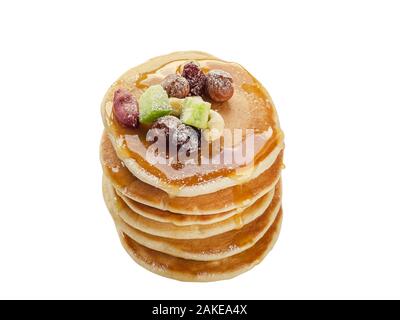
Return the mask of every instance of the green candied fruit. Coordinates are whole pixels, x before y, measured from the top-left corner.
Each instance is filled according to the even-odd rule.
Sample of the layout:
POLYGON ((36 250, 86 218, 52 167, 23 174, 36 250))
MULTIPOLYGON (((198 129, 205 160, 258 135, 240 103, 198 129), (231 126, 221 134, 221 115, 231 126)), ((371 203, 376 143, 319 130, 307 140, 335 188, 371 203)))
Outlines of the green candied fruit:
POLYGON ((203 98, 195 96, 197 97, 187 97, 184 101, 182 111, 180 118, 183 123, 189 125, 193 126, 200 129, 204 129, 207 128, 210 110, 211 108, 211 104, 201 99, 203 98))
POLYGON ((150 124, 159 118, 163 116, 169 115, 173 110, 170 104, 167 92, 163 88, 161 85, 155 85, 149 87, 141 96, 139 100, 139 119, 140 123, 146 124, 150 124))

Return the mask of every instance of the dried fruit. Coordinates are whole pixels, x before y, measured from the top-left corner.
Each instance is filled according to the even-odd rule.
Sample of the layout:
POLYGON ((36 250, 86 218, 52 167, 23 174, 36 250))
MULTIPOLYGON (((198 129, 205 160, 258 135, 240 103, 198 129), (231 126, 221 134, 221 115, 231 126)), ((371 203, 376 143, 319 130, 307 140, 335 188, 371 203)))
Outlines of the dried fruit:
POLYGON ((149 87, 141 96, 139 102, 139 107, 140 111, 139 120, 142 123, 146 124, 150 124, 160 117, 170 114, 172 111, 169 101, 168 96, 166 92, 161 85, 155 85, 149 87))
POLYGON ((156 120, 148 132, 146 138, 146 140, 150 142, 161 141, 165 141, 166 145, 166 149, 169 156, 173 156, 172 152, 181 150, 187 154, 192 153, 198 149, 200 143, 200 139, 199 132, 193 128, 184 124, 177 118, 173 116, 165 116, 156 120))
POLYGON ((193 128, 184 124, 180 124, 174 132, 172 136, 172 140, 173 144, 177 146, 179 151, 184 151, 188 156, 198 150, 200 143, 199 132, 193 128))
POLYGON ((210 114, 209 119, 207 126, 207 129, 203 130, 203 137, 204 137, 206 141, 210 142, 214 141, 218 139, 222 136, 225 125, 224 119, 223 118, 218 112, 214 110, 210 110, 210 114))
POLYGON ((190 86, 188 80, 182 76, 176 74, 172 74, 170 75, 169 75, 163 80, 161 84, 164 89, 165 89, 169 96, 169 97, 184 98, 188 96, 190 92, 190 86))
POLYGON ((206 81, 206 89, 207 93, 212 100, 218 102, 223 102, 228 100, 232 97, 234 92, 232 76, 229 73, 222 70, 212 70, 207 74, 206 81))
POLYGON ((169 136, 173 134, 173 133, 182 123, 179 119, 173 116, 164 116, 159 118, 155 121, 150 129, 147 134, 146 139, 148 141, 154 142, 160 139, 164 139, 166 140, 163 140, 168 142, 169 136))
POLYGON ((189 83, 190 87, 190 94, 193 96, 201 96, 204 91, 204 89, 206 81, 206 77, 205 75, 198 65, 193 62, 189 62, 184 66, 182 74, 183 77, 186 78, 189 83))
POLYGON ((139 114, 139 110, 138 103, 135 97, 126 89, 121 88, 114 91, 113 106, 113 112, 115 116, 119 123, 123 125, 123 126, 136 128, 139 124, 138 120, 139 114))
POLYGON ((207 124, 209 116, 211 105, 210 103, 206 102, 200 97, 189 97, 184 100, 182 111, 180 118, 183 123, 193 126, 197 128, 203 129, 207 128, 207 124))

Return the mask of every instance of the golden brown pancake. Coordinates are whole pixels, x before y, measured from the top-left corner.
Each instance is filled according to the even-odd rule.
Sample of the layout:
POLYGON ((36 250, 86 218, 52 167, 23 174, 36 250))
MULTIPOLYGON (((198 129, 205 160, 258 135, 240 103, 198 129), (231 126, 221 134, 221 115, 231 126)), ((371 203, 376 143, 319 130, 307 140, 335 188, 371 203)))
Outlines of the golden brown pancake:
POLYGON ((100 150, 100 155, 103 172, 103 197, 113 218, 122 244, 131 257, 140 265, 156 274, 183 281, 214 281, 232 278, 250 269, 261 261, 273 247, 279 234, 282 219, 280 174, 283 167, 284 139, 273 102, 264 87, 239 64, 223 61, 204 52, 175 52, 168 55, 157 57, 126 72, 107 91, 101 107, 104 129, 100 150), (152 85, 159 84, 168 74, 180 74, 185 64, 194 60, 204 72, 220 69, 231 74, 235 93, 228 101, 216 103, 203 96, 223 118, 227 132, 238 133, 237 129, 243 129, 231 142, 225 131, 220 139, 221 145, 201 143, 201 150, 212 150, 226 160, 235 151, 233 162, 207 162, 208 155, 202 153, 202 157, 193 157, 201 163, 181 162, 177 165, 150 162, 147 154, 152 143, 145 141, 149 126, 140 124, 138 128, 124 127, 114 118, 113 109, 114 92, 118 89, 128 90, 138 101, 144 91, 152 85), (254 153, 246 154, 249 145, 254 147, 254 153))
MULTIPOLYGON (((173 256, 191 260, 206 261, 210 261, 222 259, 242 252, 248 249, 256 243, 267 231, 275 219, 281 207, 281 191, 279 186, 276 191, 273 199, 269 206, 260 217, 238 229, 234 229, 230 231, 218 234, 214 236, 202 239, 181 240, 155 236, 141 231, 130 226, 121 219, 116 219, 116 225, 121 231, 140 244, 151 249, 165 253, 173 256)), ((240 216, 235 219, 241 219, 240 216)))
MULTIPOLYGON (((106 202, 109 209, 113 215, 117 215, 128 225, 143 232, 156 236, 177 239, 202 239, 210 237, 239 228, 253 221, 262 215, 267 209, 271 201, 263 201, 263 198, 260 199, 251 206, 247 208, 242 212, 230 218, 213 224, 203 225, 197 225, 179 226, 169 223, 158 222, 144 217, 130 209, 126 204, 116 193, 111 183, 105 178, 103 182, 104 186, 103 188, 106 202)), ((278 191, 275 198, 280 199, 280 184, 278 184, 278 191)))
MULTIPOLYGON (((125 196, 120 192, 116 190, 117 195, 126 203, 131 210, 147 218, 160 222, 167 223, 171 223, 177 226, 200 225, 205 225, 219 222, 231 217, 241 212, 248 207, 244 207, 225 212, 208 215, 196 215, 180 214, 162 210, 145 205, 135 201, 125 196)), ((265 198, 272 195, 273 190, 266 195, 261 198, 265 198)))
POLYGON ((271 166, 283 148, 283 136, 272 100, 263 86, 240 65, 220 60, 208 54, 195 52, 179 52, 155 58, 130 70, 120 77, 111 87, 106 94, 102 106, 102 115, 105 128, 118 156, 135 176, 146 183, 163 190, 172 195, 184 197, 191 197, 210 193, 242 183, 243 175, 248 180, 256 178, 271 166), (223 161, 218 164, 207 164, 203 161, 200 165, 187 163, 177 168, 168 164, 150 163, 147 159, 146 154, 151 143, 146 142, 147 127, 141 126, 136 129, 126 128, 114 120, 112 109, 114 91, 120 88, 128 89, 137 99, 151 85, 160 84, 165 77, 172 73, 179 73, 184 64, 195 58, 205 72, 212 69, 221 69, 228 72, 232 75, 235 92, 232 98, 224 103, 218 103, 212 102, 212 109, 218 111, 225 120, 225 129, 232 132, 237 129, 244 130, 240 141, 229 142, 220 149, 222 155, 242 146, 248 137, 244 131, 248 129, 254 130, 254 154, 249 163, 240 158, 228 165, 223 161))
POLYGON ((282 166, 283 150, 273 165, 266 171, 255 179, 245 183, 209 194, 189 198, 185 197, 172 197, 164 191, 145 183, 134 176, 127 169, 122 161, 118 158, 110 141, 107 136, 103 133, 100 150, 100 155, 104 173, 111 182, 115 188, 125 196, 135 201, 161 210, 165 210, 176 213, 195 215, 204 215, 225 212, 248 206, 273 189, 279 179, 282 166))
POLYGON ((118 230, 122 244, 126 250, 130 255, 138 264, 152 272, 162 276, 182 281, 203 282, 222 280, 232 278, 242 273, 247 271, 262 261, 263 259, 273 247, 278 237, 281 225, 282 217, 282 209, 278 215, 275 221, 263 237, 253 246, 249 249, 239 254, 224 259, 213 261, 201 261, 187 260, 179 258, 147 248, 134 241, 125 234, 118 230))

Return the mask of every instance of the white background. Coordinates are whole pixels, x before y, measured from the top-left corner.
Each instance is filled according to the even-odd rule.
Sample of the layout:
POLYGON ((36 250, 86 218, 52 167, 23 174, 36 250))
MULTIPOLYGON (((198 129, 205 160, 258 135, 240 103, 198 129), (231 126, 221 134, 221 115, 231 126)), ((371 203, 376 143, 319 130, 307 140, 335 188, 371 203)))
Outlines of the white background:
POLYGON ((172 299, 367 298, 400 298, 400 206, 399 202, 400 162, 400 9, 398 1, 236 1, 37 1, 2 1, 0 5, 1 174, 0 179, 0 298, 168 298, 172 299), (106 89, 124 71, 152 57, 174 50, 204 50, 224 59, 241 63, 265 85, 274 99, 286 137, 284 184, 284 225, 278 244, 264 262, 251 271, 233 280, 207 284, 183 283, 159 277, 137 266, 122 249, 101 195, 101 172, 98 151, 102 127, 99 106, 106 89))

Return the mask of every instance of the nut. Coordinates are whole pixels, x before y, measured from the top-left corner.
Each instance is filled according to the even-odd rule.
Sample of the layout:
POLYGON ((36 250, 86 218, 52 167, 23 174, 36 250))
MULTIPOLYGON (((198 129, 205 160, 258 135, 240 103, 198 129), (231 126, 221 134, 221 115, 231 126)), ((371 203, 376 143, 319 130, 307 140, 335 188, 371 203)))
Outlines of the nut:
POLYGON ((179 75, 175 74, 170 74, 163 80, 161 84, 164 89, 165 89, 169 96, 169 97, 184 98, 189 95, 190 91, 190 87, 189 83, 187 79, 179 75))
POLYGON ((212 100, 218 102, 224 102, 228 100, 232 97, 234 92, 232 76, 229 73, 222 70, 212 70, 207 74, 206 83, 206 89, 207 93, 212 100))
POLYGON ((210 110, 210 112, 208 124, 208 128, 203 130, 203 137, 204 137, 206 141, 210 142, 214 141, 218 139, 222 136, 224 130, 225 124, 223 117, 216 111, 214 110, 210 110))
POLYGON ((180 99, 172 97, 173 98, 169 98, 170 105, 173 110, 171 114, 178 117, 181 115, 183 105, 184 101, 184 99, 180 99))

